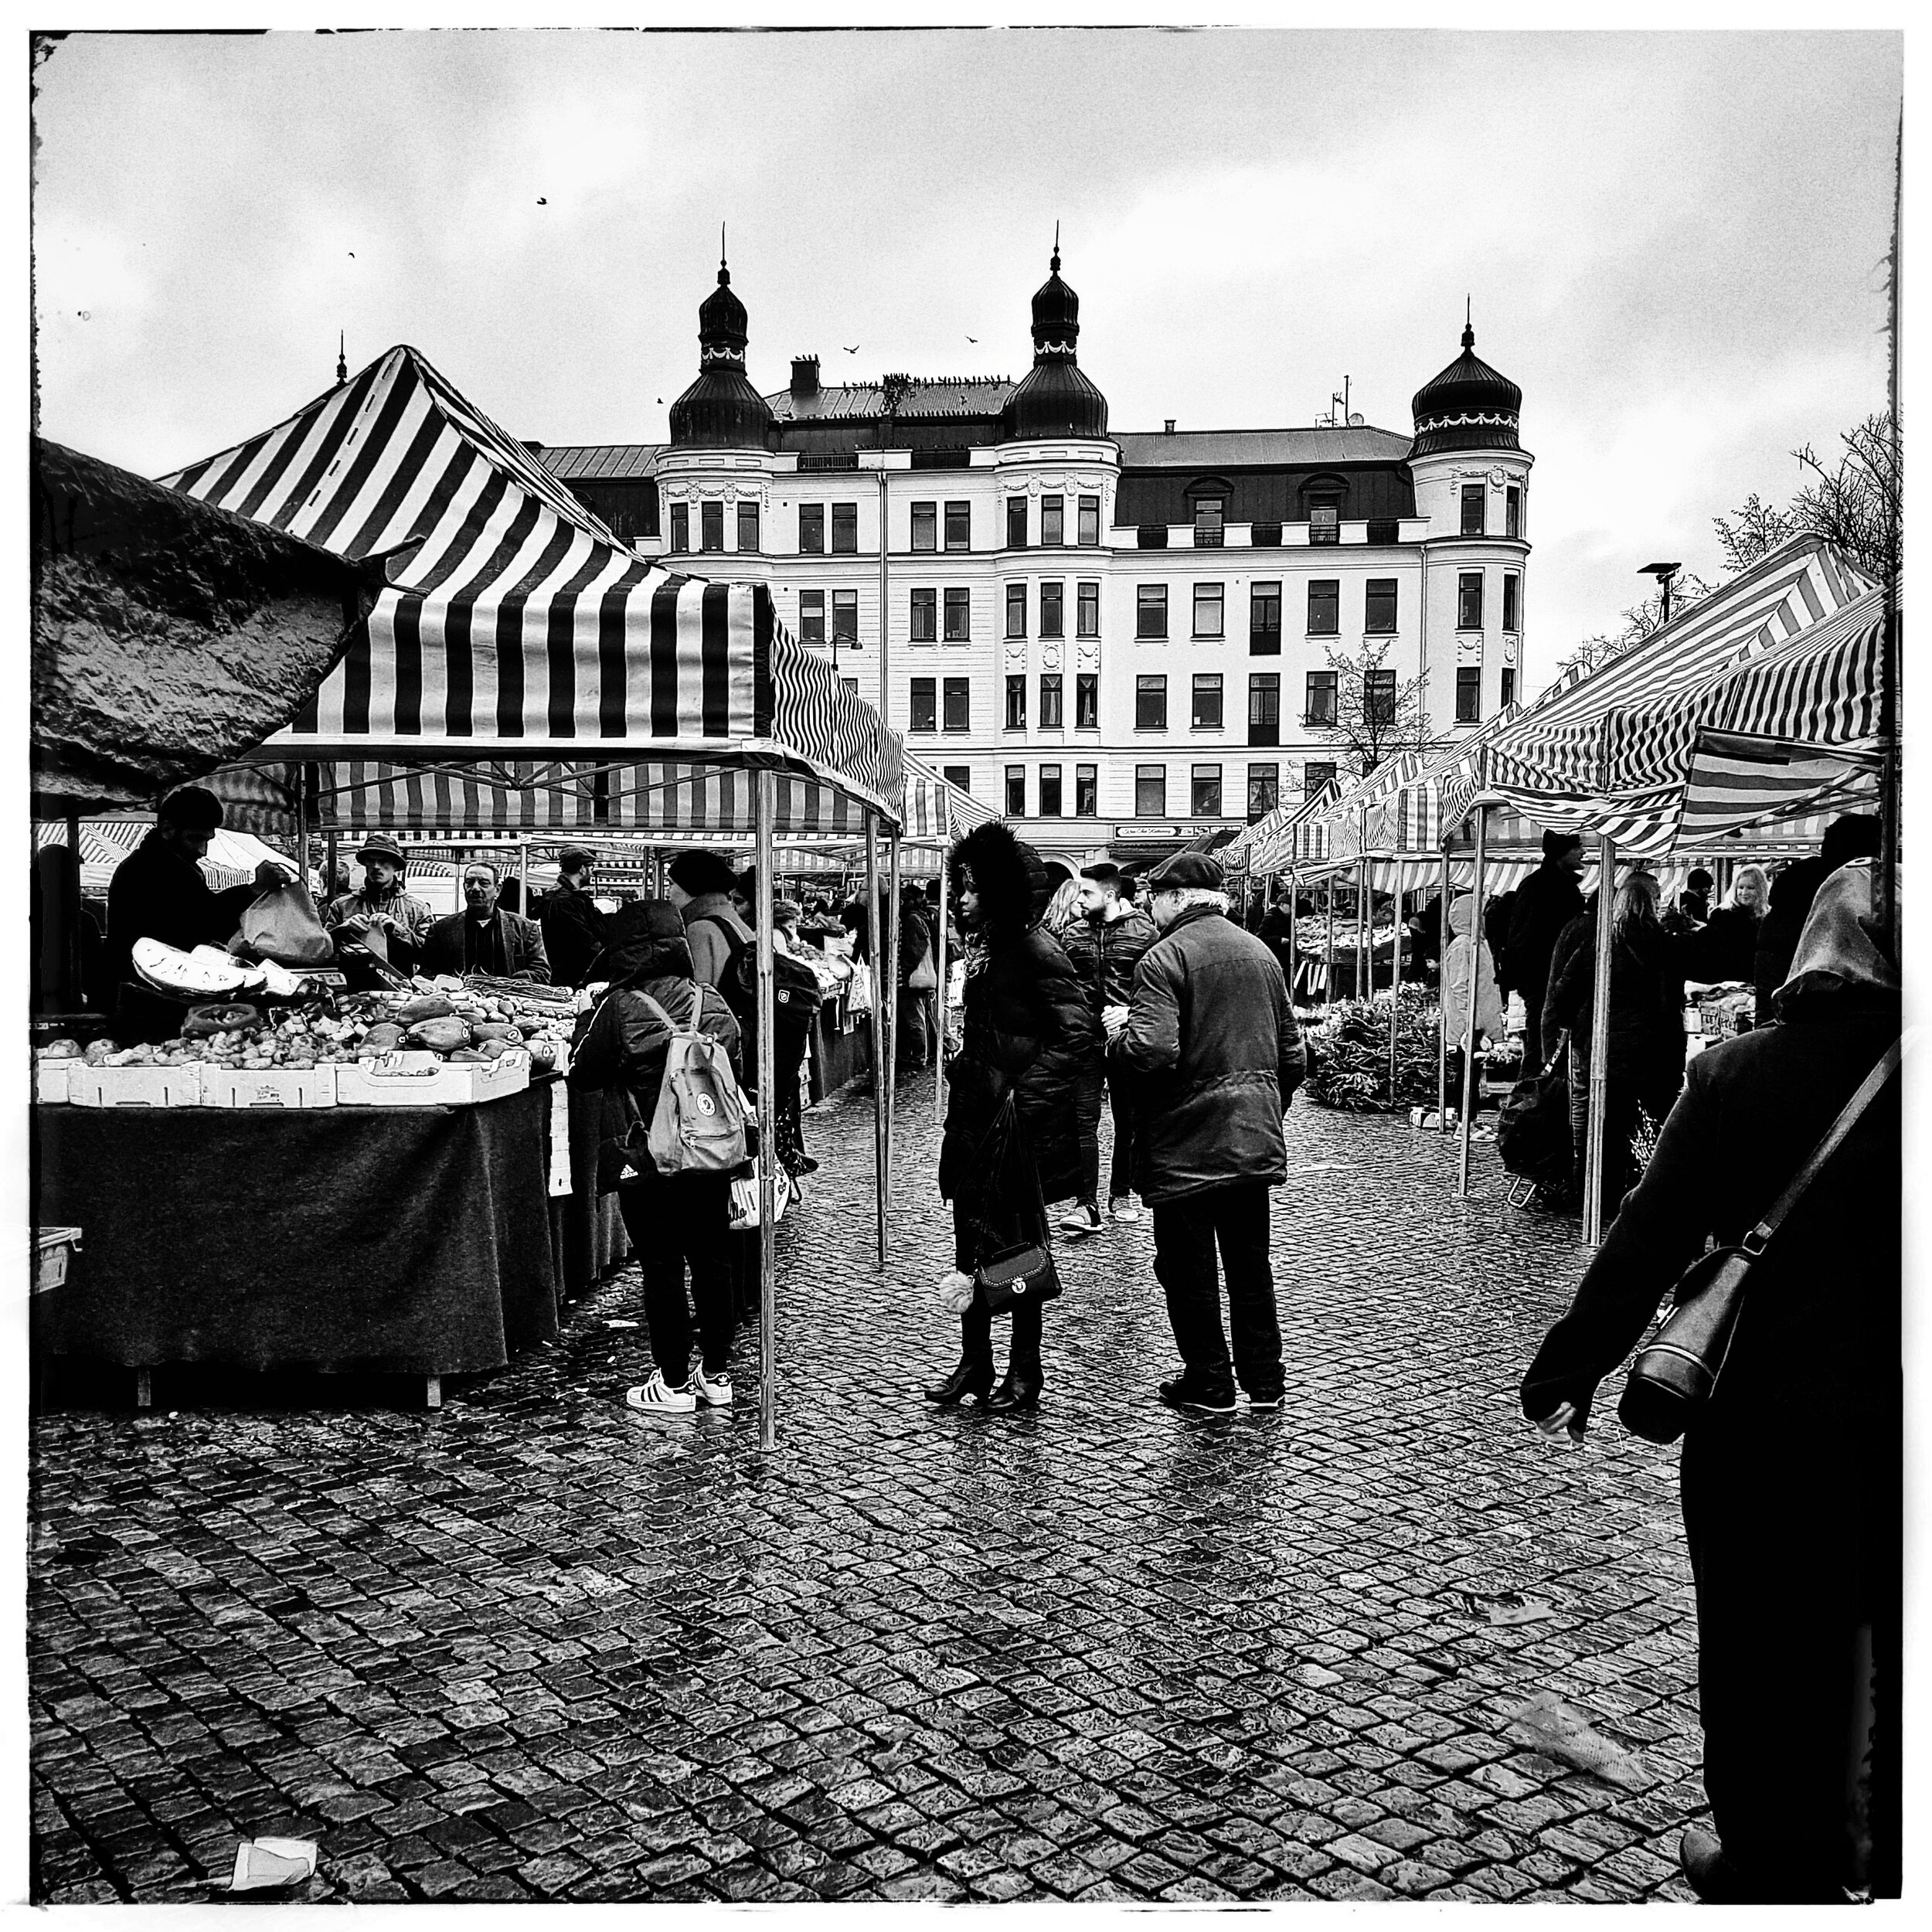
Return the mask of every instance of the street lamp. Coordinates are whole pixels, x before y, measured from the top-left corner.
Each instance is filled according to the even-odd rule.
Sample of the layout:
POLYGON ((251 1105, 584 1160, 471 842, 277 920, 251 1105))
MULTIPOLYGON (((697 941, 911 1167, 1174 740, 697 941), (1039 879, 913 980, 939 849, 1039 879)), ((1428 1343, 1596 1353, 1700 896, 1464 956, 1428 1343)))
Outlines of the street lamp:
POLYGON ((1659 585, 1661 597, 1661 624, 1667 625, 1670 618, 1671 588, 1675 576, 1682 567, 1681 563, 1659 562, 1643 566, 1639 574, 1648 574, 1655 578, 1659 585))

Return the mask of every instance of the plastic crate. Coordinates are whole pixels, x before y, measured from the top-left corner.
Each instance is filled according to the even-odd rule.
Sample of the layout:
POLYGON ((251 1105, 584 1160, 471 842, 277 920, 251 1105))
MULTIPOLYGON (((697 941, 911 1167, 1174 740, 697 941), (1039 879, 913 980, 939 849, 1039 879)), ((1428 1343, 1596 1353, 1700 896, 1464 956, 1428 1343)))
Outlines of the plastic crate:
POLYGON ((32 1292, 36 1294, 50 1292, 61 1287, 67 1279, 72 1256, 80 1249, 83 1230, 73 1226, 37 1227, 35 1236, 36 1263, 32 1292))

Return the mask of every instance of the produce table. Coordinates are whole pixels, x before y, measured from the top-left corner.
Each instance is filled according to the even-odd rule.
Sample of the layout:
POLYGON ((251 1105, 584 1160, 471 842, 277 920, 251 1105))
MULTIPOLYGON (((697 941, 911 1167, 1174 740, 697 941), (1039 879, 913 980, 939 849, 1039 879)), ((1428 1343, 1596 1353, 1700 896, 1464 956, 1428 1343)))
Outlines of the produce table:
POLYGON ((842 995, 837 1002, 826 1001, 812 1022, 808 1060, 810 1103, 815 1105, 855 1078, 870 1072, 871 1018, 869 1012, 852 1014, 850 1031, 841 1032, 840 1020, 847 1005, 842 995))
POLYGON ((36 1107, 37 1219, 81 1227, 89 1265, 72 1292, 48 1296, 44 1331, 49 1348, 137 1369, 178 1362, 398 1372, 430 1378, 430 1400, 440 1400, 435 1378, 502 1367, 513 1352, 557 1334, 556 1273, 547 1187, 549 1093, 541 1086, 478 1104, 452 1107, 341 1108, 304 1111, 36 1107))

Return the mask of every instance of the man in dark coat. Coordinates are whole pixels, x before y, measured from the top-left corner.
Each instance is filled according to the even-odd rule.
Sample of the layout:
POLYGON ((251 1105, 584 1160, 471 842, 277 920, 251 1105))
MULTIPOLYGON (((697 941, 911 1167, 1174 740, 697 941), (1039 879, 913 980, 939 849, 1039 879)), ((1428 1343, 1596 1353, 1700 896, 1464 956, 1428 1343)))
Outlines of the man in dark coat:
POLYGON ((1236 1377, 1254 1408, 1278 1409, 1284 1388, 1278 1322, 1269 1253, 1269 1188, 1286 1179, 1285 1109, 1305 1070, 1305 1057, 1282 971, 1267 948, 1230 918, 1219 866, 1204 855, 1182 852, 1162 863, 1147 879, 1160 937, 1141 958, 1129 1007, 1111 1007, 1104 1015, 1113 1058, 1135 1075, 1136 1184, 1154 1216, 1155 1260, 1184 1370, 1159 1388, 1163 1401, 1192 1413, 1223 1413, 1233 1411, 1236 1377), (1226 1277, 1233 1348, 1222 1328, 1216 1244, 1226 1277))
POLYGON ((1768 911, 1758 929, 1753 965, 1757 1021, 1761 1025, 1770 1022, 1775 994, 1787 977, 1799 937, 1818 888, 1830 874, 1854 859, 1878 855, 1881 828, 1876 816, 1845 815, 1835 819, 1825 830, 1818 855, 1789 865, 1770 883, 1768 911))
MULTIPOLYGON (((1107 1007, 1128 1005, 1139 961, 1158 935, 1151 919, 1121 893, 1121 876, 1118 866, 1104 862, 1082 869, 1079 916, 1062 934, 1062 944, 1086 992, 1097 1022, 1107 1007)), ((1104 1087, 1112 1111, 1114 1132, 1110 1178, 1109 1214, 1117 1222, 1138 1222, 1142 1213, 1132 1202, 1132 1080, 1123 1066, 1111 1070, 1103 1039, 1097 1030, 1094 1053, 1076 1078, 1075 1101, 1080 1138, 1082 1185, 1077 1210, 1060 1223, 1063 1230, 1077 1237, 1097 1232, 1103 1225, 1098 1205, 1099 1151, 1098 1124, 1104 1087)))
POLYGON ((463 879, 465 910, 436 921, 429 928, 422 950, 420 971, 426 975, 478 975, 549 984, 552 975, 541 929, 535 921, 501 909, 498 903, 500 880, 495 869, 486 862, 472 861, 464 867, 463 879))
POLYGON ((216 893, 199 868, 224 814, 220 801, 203 787, 182 786, 162 802, 155 828, 116 869, 110 883, 104 975, 114 990, 116 1036, 123 1044, 171 1037, 177 1031, 185 1007, 155 995, 135 981, 131 957, 135 941, 145 937, 185 952, 204 944, 222 947, 234 936, 245 912, 255 897, 294 876, 292 869, 265 860, 257 868, 253 883, 216 893))
POLYGON ((590 893, 594 855, 581 849, 571 848, 560 854, 558 886, 542 903, 539 920, 555 984, 574 988, 583 985, 590 967, 605 944, 607 921, 590 893))
MULTIPOLYGON (((1683 1437, 1682 1505, 1696 1593, 1705 1782, 1717 1835, 1687 1832, 1681 1855, 1693 1887, 1713 1902, 1815 1903, 1842 1899, 1848 1885, 1897 1896, 1901 1817, 1899 1781, 1903 1395, 1900 1355, 1901 1109, 1896 1077, 1797 1206, 1754 1267, 1722 1378, 1683 1437)), ((1546 1336, 1521 1386, 1522 1413, 1554 1437, 1583 1436, 1597 1387, 1645 1335, 1661 1301, 1711 1238, 1732 1246, 1766 1213, 1900 1031, 1900 977, 1871 917, 1871 866, 1845 867, 1821 887, 1770 1026, 1718 1044, 1696 1057, 1645 1175, 1624 1203, 1565 1314, 1546 1336)))
POLYGON ((1523 1066, 1526 1073, 1541 1066, 1546 1053, 1541 1027, 1541 1015, 1549 979, 1551 957, 1560 934, 1583 910, 1583 900, 1577 882, 1584 866, 1581 835, 1546 829, 1542 835, 1542 863, 1519 885, 1498 970, 1498 979, 1522 994, 1526 1015, 1523 1066))

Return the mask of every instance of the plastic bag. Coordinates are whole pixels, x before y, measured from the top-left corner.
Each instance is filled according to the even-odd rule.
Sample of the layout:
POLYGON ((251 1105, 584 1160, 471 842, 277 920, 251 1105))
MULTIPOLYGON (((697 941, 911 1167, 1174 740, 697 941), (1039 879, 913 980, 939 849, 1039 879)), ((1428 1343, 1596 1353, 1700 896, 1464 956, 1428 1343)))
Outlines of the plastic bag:
POLYGON ((246 947, 260 957, 288 966, 311 966, 332 960, 335 950, 305 884, 292 881, 264 893, 249 906, 241 920, 240 937, 246 947))
MULTIPOLYGON (((730 1227, 734 1230, 760 1226, 760 1188, 759 1164, 755 1156, 750 1163, 749 1175, 734 1177, 730 1184, 730 1227)), ((784 1218, 795 1192, 795 1184, 781 1165, 774 1173, 774 1225, 784 1218)))

